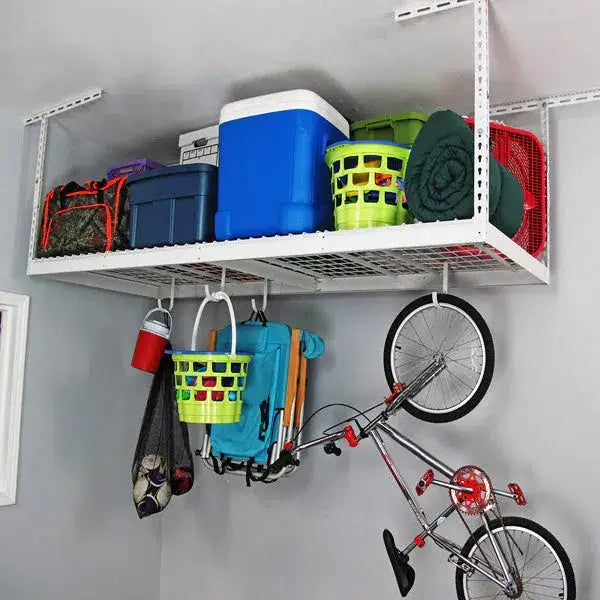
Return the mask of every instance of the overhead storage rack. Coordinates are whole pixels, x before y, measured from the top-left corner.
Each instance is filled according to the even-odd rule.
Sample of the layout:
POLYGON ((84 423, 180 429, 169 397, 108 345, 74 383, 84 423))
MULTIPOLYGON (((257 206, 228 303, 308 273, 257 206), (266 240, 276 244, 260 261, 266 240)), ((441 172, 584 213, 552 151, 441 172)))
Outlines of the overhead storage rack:
POLYGON ((261 292, 264 279, 269 279, 272 294, 333 293, 439 288, 447 275, 452 287, 549 283, 551 238, 550 185, 547 181, 548 213, 545 251, 536 259, 488 222, 489 121, 491 117, 526 111, 539 111, 543 142, 549 167, 549 107, 600 100, 600 89, 489 106, 488 0, 452 0, 447 2, 419 3, 409 10, 397 10, 393 18, 400 23, 449 9, 473 10, 475 168, 474 172, 475 216, 469 220, 413 224, 347 231, 330 231, 291 235, 40 259, 35 256, 42 196, 47 130, 50 119, 56 115, 95 101, 103 95, 99 88, 27 117, 24 125, 40 124, 28 269, 28 275, 49 277, 57 280, 155 298, 167 295, 174 280, 176 297, 204 296, 204 284, 220 282, 223 268, 227 269, 227 290, 233 295, 253 295, 261 292))

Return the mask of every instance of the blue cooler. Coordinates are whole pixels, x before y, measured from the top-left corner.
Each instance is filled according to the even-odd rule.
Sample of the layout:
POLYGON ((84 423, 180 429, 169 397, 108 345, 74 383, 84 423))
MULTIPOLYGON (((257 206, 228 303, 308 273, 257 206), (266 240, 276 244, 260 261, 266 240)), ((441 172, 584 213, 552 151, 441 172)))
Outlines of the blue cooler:
POLYGON ((136 248, 210 241, 214 240, 214 218, 216 210, 217 176, 218 167, 206 164, 191 164, 160 168, 129 176, 127 182, 129 189, 131 213, 131 247, 136 248))
POLYGON ((333 228, 333 206, 330 187, 330 175, 324 160, 325 149, 329 144, 348 139, 349 123, 332 107, 316 94, 306 90, 295 90, 257 97, 225 105, 220 112, 218 209, 215 221, 215 235, 218 240, 307 232, 333 228))

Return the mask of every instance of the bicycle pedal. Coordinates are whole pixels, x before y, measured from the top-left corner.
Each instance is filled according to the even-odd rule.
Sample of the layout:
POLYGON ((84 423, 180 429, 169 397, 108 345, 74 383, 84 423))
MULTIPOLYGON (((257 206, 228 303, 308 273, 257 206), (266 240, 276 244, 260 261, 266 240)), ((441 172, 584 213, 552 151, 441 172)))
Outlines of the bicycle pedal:
POLYGON ((409 560, 409 556, 403 553, 396 547, 393 535, 388 529, 383 530, 383 539, 386 550, 395 575, 401 596, 405 598, 414 585, 416 575, 412 566, 408 564, 409 560))
POLYGON ((508 488, 518 506, 524 506, 528 503, 520 486, 516 483, 509 483, 508 488))
POLYGON ((415 489, 418 496, 422 496, 434 479, 434 473, 432 469, 430 469, 424 473, 417 483, 415 489))

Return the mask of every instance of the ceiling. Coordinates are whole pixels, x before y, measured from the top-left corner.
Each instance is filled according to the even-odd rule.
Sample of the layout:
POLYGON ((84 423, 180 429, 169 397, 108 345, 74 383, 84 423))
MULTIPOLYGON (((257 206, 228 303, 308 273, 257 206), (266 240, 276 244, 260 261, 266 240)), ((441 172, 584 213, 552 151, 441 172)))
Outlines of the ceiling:
MULTIPOLYGON (((462 112, 472 111, 472 8, 468 6, 402 23, 394 23, 393 9, 415 3, 404 0, 159 0, 134 1, 98 0, 4 0, 0 28, 0 79, 3 83, 1 107, 27 114, 94 87, 105 89, 107 97, 62 120, 95 140, 122 149, 149 145, 176 150, 177 134, 218 121, 219 108, 228 101, 286 89, 308 88, 317 92, 352 120, 387 112, 448 106, 462 112)), ((600 85, 600 44, 597 40, 600 4, 586 0, 491 0, 492 103, 600 85)))

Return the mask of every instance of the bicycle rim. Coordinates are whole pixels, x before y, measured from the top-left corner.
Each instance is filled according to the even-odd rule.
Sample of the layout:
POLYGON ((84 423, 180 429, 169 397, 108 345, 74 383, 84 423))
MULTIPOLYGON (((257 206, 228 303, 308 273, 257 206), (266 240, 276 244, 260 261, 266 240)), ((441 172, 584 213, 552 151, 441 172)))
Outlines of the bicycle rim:
MULTIPOLYGON (((524 526, 516 525, 505 525, 506 533, 501 525, 492 530, 498 543, 507 551, 510 542, 523 589, 519 597, 525 600, 546 600, 551 597, 560 600, 572 600, 567 595, 568 584, 564 566, 553 546, 538 533, 524 526)), ((463 592, 465 600, 492 600, 506 597, 499 586, 476 572, 469 575, 465 574, 462 579, 463 592)), ((476 540, 476 544, 472 547, 467 556, 471 559, 478 559, 484 566, 489 559, 497 577, 503 578, 501 568, 486 532, 476 540)))
POLYGON ((444 414, 456 411, 469 402, 481 385, 484 376, 487 358, 482 333, 470 315, 460 308, 451 304, 440 302, 437 307, 432 303, 415 308, 402 322, 397 329, 393 341, 390 356, 391 370, 396 381, 409 381, 429 365, 436 355, 443 357, 446 362, 446 369, 426 388, 408 402, 420 410, 433 414, 444 414))

